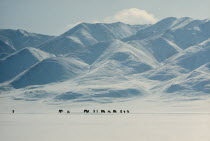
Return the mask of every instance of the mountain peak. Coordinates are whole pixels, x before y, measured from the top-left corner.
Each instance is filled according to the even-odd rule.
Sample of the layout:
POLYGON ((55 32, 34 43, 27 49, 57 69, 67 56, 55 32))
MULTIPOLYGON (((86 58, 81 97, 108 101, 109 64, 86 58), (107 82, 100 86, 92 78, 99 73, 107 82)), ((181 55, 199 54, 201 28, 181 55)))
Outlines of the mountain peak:
POLYGON ((33 34, 34 33, 30 33, 26 31, 21 29, 17 29, 16 31, 18 31, 16 32, 24 36, 28 36, 33 34))
POLYGON ((178 19, 175 17, 168 17, 166 18, 165 18, 159 21, 159 22, 166 21, 174 21, 178 19))

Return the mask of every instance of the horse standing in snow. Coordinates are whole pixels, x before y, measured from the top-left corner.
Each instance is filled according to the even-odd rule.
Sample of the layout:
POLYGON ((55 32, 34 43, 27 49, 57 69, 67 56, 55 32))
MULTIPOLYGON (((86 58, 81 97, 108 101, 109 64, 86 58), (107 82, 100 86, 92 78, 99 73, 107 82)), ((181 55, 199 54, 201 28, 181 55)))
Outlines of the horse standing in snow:
POLYGON ((59 113, 62 113, 63 111, 64 110, 59 110, 59 113))

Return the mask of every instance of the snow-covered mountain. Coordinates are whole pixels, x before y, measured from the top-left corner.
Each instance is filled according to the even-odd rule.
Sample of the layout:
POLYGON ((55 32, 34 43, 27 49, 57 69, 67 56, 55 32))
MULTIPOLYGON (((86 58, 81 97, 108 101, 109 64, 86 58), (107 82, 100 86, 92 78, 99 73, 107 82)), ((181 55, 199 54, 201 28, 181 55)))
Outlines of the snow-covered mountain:
POLYGON ((112 102, 128 100, 153 96, 166 97, 174 97, 174 99, 182 97, 197 97, 197 99, 202 96, 210 97, 210 73, 209 69, 210 57, 210 20, 195 20, 187 17, 179 18, 169 17, 158 22, 152 25, 130 25, 118 22, 110 24, 100 23, 94 24, 86 23, 82 23, 74 27, 68 31, 56 37, 46 36, 40 36, 23 31, 15 31, 22 35, 20 37, 4 35, 4 38, 0 37, 0 50, 3 57, 6 54, 11 54, 0 60, 0 86, 3 93, 13 92, 17 94, 13 99, 26 100, 47 100, 55 102, 102 102, 112 102), (30 42, 26 44, 26 38, 31 38, 30 42), (26 46, 31 46, 33 47, 20 49, 26 46), (18 39, 18 43, 14 42, 18 39), (26 36, 23 41, 23 36, 26 36))
POLYGON ((209 29, 210 24, 210 20, 204 19, 206 20, 194 20, 190 18, 186 17, 178 19, 173 17, 171 17, 162 20, 153 25, 138 31, 136 34, 124 39, 124 41, 138 40, 149 39, 152 37, 163 37, 174 43, 180 47, 180 48, 185 49, 189 47, 200 43, 210 38, 209 29))
POLYGON ((15 49, 4 42, 0 40, 0 59, 5 57, 10 54, 16 51, 16 49, 15 49))
POLYGON ((5 58, 0 60, 0 78, 0 82, 4 82, 12 79, 19 74, 24 71, 28 69, 32 66, 40 61, 41 61, 47 58, 54 56, 55 55, 51 55, 38 49, 27 47, 29 48, 25 48, 8 56, 5 58))
POLYGON ((121 39, 132 35, 138 31, 140 29, 147 27, 148 25, 137 26, 133 26, 126 24, 118 22, 118 23, 107 24, 101 23, 92 24, 88 23, 82 23, 74 27, 68 31, 52 40, 51 41, 41 45, 40 49, 47 52, 58 55, 62 55, 70 53, 74 53, 80 51, 84 49, 88 46, 95 44, 101 41, 106 41, 116 39, 121 39))
POLYGON ((154 59, 158 62, 162 62, 167 59, 178 53, 182 51, 182 49, 174 43, 162 37, 152 37, 148 39, 138 40, 132 40, 127 42, 127 43, 144 52, 149 56, 154 59))
POLYGON ((185 17, 187 18, 182 18, 178 19, 174 17, 170 17, 165 19, 164 19, 160 21, 155 24, 148 27, 144 29, 140 30, 135 34, 129 37, 124 39, 125 41, 128 40, 140 40, 150 37, 159 36, 172 29, 176 29, 180 27, 182 27, 186 25, 192 21, 194 20, 190 18, 185 17))
POLYGON ((165 61, 164 60, 164 65, 161 66, 155 70, 151 70, 151 71, 146 73, 145 76, 146 77, 153 80, 159 80, 163 81, 172 79, 181 75, 184 74, 188 73, 192 71, 209 62, 210 62, 210 41, 209 39, 195 46, 192 46, 173 56, 165 61))
POLYGON ((178 95, 194 96, 199 95, 206 95, 210 94, 210 74, 209 76, 210 70, 210 63, 208 63, 204 65, 185 75, 180 76, 173 80, 169 83, 162 87, 161 86, 161 91, 164 91, 162 92, 170 94, 172 93, 178 95))
POLYGON ((24 30, 18 29, 19 30, 5 29, 0 29, 0 40, 13 48, 17 50, 20 50, 26 47, 36 47, 40 45, 53 38, 54 38, 54 36, 50 36, 41 34, 31 33, 24 30))
POLYGON ((111 40, 113 41, 105 42, 101 42, 92 46, 87 48, 87 49, 73 57, 77 57, 84 61, 92 66, 92 68, 97 68, 102 65, 100 64, 105 64, 106 62, 113 61, 117 62, 126 67, 132 68, 134 72, 143 72, 151 69, 156 66, 157 66, 157 64, 156 60, 152 60, 143 52, 142 51, 135 48, 134 47, 119 40, 111 40))
POLYGON ((49 58, 42 61, 33 66, 22 74, 11 83, 15 88, 22 88, 31 85, 39 85, 46 84, 54 82, 62 81, 64 80, 73 78, 83 72, 83 71, 88 69, 88 65, 78 60, 72 59, 74 58, 68 58, 58 57, 56 58, 49 58))

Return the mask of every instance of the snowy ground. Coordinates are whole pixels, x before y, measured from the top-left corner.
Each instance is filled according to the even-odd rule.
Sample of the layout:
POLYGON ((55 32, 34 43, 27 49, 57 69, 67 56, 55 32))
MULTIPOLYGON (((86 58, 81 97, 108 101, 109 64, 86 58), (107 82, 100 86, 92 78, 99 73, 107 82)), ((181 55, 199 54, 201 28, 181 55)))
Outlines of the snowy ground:
POLYGON ((63 141, 67 140, 76 141, 130 141, 210 141, 210 100, 170 101, 158 99, 154 97, 151 97, 147 99, 138 99, 130 101, 102 104, 92 103, 94 104, 80 103, 75 104, 68 103, 49 105, 41 101, 29 101, 27 102, 10 100, 6 98, 1 98, 0 107, 0 139, 4 141, 63 141), (96 109, 121 109, 130 110, 131 114, 83 114, 83 109, 96 109), (71 110, 71 114, 61 113, 63 114, 58 114, 58 109, 71 110), (15 107, 15 114, 11 114, 11 110, 15 107))
POLYGON ((66 114, 0 114, 0 136, 1 140, 6 141, 58 141, 58 140, 62 141, 66 140, 77 141, 117 141, 150 141, 210 141, 210 114, 150 114, 133 114, 119 115, 121 114, 113 115, 95 115, 73 114, 68 115, 66 114))

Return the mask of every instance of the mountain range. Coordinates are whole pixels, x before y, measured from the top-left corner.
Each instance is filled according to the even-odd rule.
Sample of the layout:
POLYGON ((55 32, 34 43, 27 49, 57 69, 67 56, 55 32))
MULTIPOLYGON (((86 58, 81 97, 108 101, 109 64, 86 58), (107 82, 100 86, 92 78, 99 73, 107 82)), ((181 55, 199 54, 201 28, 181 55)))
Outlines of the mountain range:
POLYGON ((188 99, 196 97, 196 99, 202 99, 210 96, 210 19, 197 20, 186 17, 181 18, 169 17, 150 25, 129 25, 121 22, 113 23, 97 23, 93 24, 89 23, 81 23, 62 34, 58 36, 53 36, 31 33, 23 30, 1 29, 0 34, 0 93, 14 93, 11 99, 18 100, 34 101, 43 100, 51 100, 55 102, 104 102, 111 102, 129 100, 147 97, 155 95, 161 97, 179 99, 188 99))

